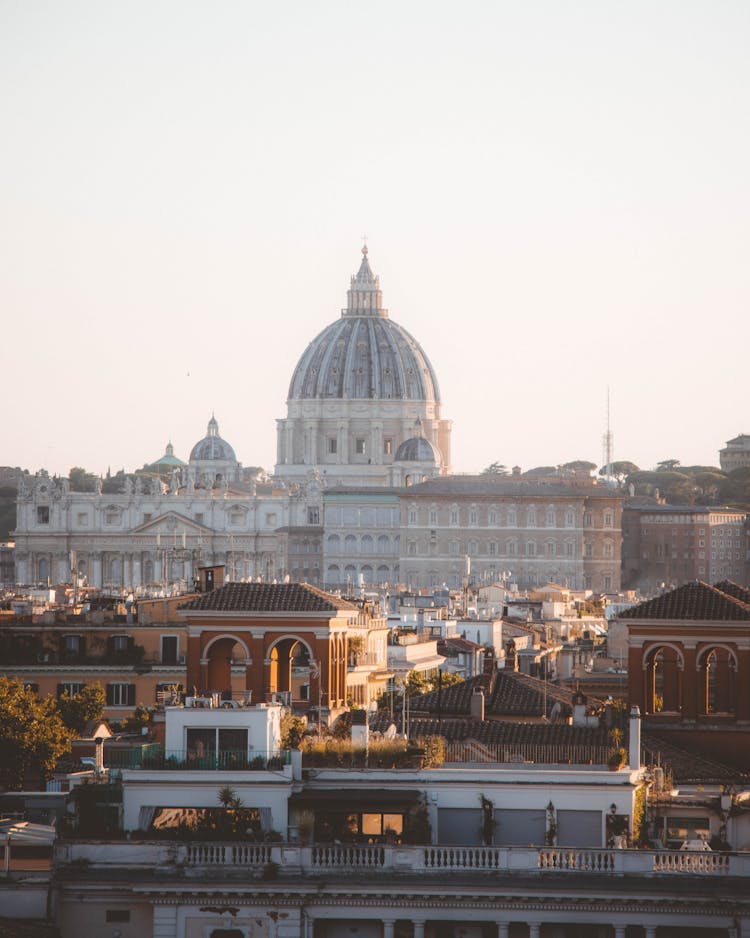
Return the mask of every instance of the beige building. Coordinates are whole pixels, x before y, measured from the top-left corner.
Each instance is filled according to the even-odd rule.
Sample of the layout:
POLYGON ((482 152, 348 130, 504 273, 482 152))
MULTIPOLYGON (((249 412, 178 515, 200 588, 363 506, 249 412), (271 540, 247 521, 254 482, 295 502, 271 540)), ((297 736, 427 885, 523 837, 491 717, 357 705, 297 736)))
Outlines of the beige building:
POLYGON ((525 589, 552 581, 573 589, 590 589, 596 592, 616 592, 620 585, 621 526, 622 498, 614 491, 593 481, 567 484, 537 483, 511 478, 482 475, 432 479, 401 491, 401 579, 414 589, 439 586, 460 587, 467 576, 475 583, 492 582, 504 574, 525 589))
POLYGON ((725 447, 719 452, 721 469, 726 472, 730 472, 736 468, 750 467, 750 435, 744 434, 740 435, 728 441, 725 447))

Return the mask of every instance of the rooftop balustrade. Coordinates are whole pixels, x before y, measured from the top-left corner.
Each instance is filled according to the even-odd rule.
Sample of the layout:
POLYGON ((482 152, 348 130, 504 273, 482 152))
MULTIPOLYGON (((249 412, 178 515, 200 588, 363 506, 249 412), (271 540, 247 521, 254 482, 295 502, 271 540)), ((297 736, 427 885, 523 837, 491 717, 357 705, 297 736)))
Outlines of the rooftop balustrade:
POLYGON ((221 750, 217 752, 200 753, 189 750, 170 750, 154 747, 146 752, 137 749, 121 752, 118 762, 118 768, 176 771, 270 771, 279 770, 291 763, 291 754, 289 750, 221 750))
POLYGON ((732 853, 565 847, 523 847, 412 845, 294 844, 263 844, 228 842, 98 842, 57 842, 56 865, 82 864, 86 861, 99 867, 144 866, 159 870, 179 865, 190 875, 210 874, 211 870, 255 872, 259 877, 268 864, 278 865, 279 876, 307 874, 361 874, 377 878, 412 873, 427 877, 466 872, 493 874, 534 873, 541 875, 563 874, 572 878, 580 874, 616 877, 625 874, 632 876, 655 876, 746 877, 750 875, 750 853, 732 853))

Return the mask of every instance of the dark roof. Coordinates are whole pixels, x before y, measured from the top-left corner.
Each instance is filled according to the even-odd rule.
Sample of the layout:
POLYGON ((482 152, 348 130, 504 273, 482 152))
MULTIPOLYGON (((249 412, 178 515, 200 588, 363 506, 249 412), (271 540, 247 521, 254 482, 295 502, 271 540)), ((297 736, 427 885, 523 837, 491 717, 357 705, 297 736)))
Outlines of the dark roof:
POLYGON ((727 595, 731 596, 746 604, 750 604, 750 590, 729 580, 725 580, 715 584, 714 587, 727 595))
POLYGON ((303 583, 276 584, 254 583, 229 583, 213 591, 203 594, 184 605, 180 609, 190 611, 224 611, 261 613, 268 612, 310 612, 335 613, 340 610, 356 611, 357 607, 351 603, 339 597, 303 583))
POLYGON ((718 588, 699 581, 695 581, 619 613, 618 618, 625 619, 647 619, 662 620, 669 619, 723 621, 750 621, 750 604, 741 600, 718 588))
MULTIPOLYGON (((414 738, 437 735, 442 736, 448 742, 466 741, 470 740, 486 745, 526 745, 611 746, 606 726, 589 727, 581 725, 577 726, 565 723, 544 723, 504 722, 489 720, 480 721, 464 719, 443 719, 411 717, 409 722, 410 738, 414 738)), ((370 723, 370 730, 384 732, 393 721, 384 710, 374 715, 370 723)))
MULTIPOLYGON (((556 702, 571 706, 573 693, 567 688, 510 670, 497 670, 492 689, 485 701, 485 714, 489 717, 541 717, 545 711, 548 717, 556 702)), ((478 676, 442 689, 440 699, 442 714, 470 714, 473 689, 482 686, 482 677, 478 676)), ((421 713, 436 714, 438 707, 438 691, 433 691, 426 694, 411 697, 410 709, 413 714, 421 713)), ((591 704, 599 703, 591 699, 591 704)))
POLYGON ((473 652, 484 647, 484 646, 462 637, 452 636, 438 641, 438 647, 444 646, 453 651, 459 653, 468 653, 473 652))
POLYGON ((680 738, 680 746, 676 745, 664 736, 649 732, 643 736, 642 743, 646 761, 656 761, 655 757, 658 752, 660 765, 670 768, 675 784, 723 784, 747 779, 747 775, 723 763, 707 758, 701 754, 701 743, 697 739, 694 747, 690 745, 691 741, 683 734, 680 738))

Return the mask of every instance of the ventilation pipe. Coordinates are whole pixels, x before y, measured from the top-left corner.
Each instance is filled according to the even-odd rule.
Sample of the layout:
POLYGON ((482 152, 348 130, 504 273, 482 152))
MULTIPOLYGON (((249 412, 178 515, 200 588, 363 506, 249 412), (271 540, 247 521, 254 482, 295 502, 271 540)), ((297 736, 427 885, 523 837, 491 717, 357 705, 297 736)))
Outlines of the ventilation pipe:
POLYGON ((634 704, 630 712, 629 731, 629 763, 631 770, 638 770, 641 766, 641 717, 639 707, 634 704))

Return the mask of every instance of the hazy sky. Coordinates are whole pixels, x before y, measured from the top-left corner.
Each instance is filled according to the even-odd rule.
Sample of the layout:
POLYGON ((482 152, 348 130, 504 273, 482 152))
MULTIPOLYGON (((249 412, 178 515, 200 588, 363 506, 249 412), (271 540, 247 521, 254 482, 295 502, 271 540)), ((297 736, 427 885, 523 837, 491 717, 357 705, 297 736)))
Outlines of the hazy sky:
POLYGON ((600 463, 609 384, 615 456, 649 468, 662 457, 716 465, 723 441, 750 428, 746 413, 750 220, 750 3, 730 0, 399 2, 141 2, 0 0, 0 300, 2 312, 3 432, 0 463, 65 473, 74 464, 96 471, 136 468, 162 454, 169 438, 182 459, 203 435, 212 410, 242 463, 274 467, 277 418, 283 417, 290 374, 309 341, 340 313, 365 234, 391 316, 421 342, 440 379, 444 416, 453 420, 454 469, 471 472, 495 461, 526 468, 581 458, 600 463))

